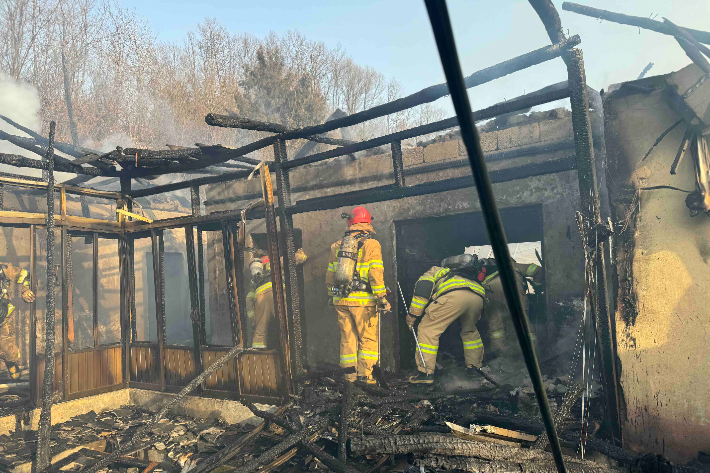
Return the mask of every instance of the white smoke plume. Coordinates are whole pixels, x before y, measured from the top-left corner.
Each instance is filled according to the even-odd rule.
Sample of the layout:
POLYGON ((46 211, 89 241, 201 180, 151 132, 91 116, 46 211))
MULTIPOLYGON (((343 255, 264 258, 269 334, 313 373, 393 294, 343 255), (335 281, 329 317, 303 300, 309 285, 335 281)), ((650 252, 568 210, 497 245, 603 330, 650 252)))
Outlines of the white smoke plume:
MULTIPOLYGON (((7 74, 0 72, 0 113, 27 128, 40 133, 41 122, 39 118, 40 104, 39 93, 34 86, 16 80, 7 74)), ((0 152, 20 155, 32 158, 38 158, 35 154, 2 140, 0 144, 0 152)), ((41 176, 41 171, 33 169, 22 169, 0 164, 0 171, 18 174, 41 176)), ((19 136, 27 136, 27 135, 0 119, 0 130, 19 136)))

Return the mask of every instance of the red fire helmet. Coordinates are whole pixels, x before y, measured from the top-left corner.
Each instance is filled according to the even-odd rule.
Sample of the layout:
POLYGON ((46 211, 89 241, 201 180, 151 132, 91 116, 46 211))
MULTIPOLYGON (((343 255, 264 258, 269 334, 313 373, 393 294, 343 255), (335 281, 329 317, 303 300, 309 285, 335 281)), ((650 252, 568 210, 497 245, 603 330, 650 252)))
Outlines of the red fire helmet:
POLYGON ((263 256, 261 260, 262 262, 262 264, 268 264, 270 261, 269 256, 263 256))
POLYGON ((371 218, 370 214, 367 209, 361 206, 354 208, 348 221, 348 226, 350 226, 359 223, 371 223, 371 218))

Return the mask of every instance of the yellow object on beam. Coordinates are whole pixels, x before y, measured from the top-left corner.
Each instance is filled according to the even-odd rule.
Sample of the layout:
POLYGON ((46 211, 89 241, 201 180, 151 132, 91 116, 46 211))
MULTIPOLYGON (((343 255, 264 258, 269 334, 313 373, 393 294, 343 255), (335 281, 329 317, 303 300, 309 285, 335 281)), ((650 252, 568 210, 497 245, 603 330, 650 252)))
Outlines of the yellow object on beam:
POLYGON ((149 223, 153 223, 153 220, 141 215, 136 214, 122 209, 117 209, 116 211, 118 215, 119 214, 149 223))

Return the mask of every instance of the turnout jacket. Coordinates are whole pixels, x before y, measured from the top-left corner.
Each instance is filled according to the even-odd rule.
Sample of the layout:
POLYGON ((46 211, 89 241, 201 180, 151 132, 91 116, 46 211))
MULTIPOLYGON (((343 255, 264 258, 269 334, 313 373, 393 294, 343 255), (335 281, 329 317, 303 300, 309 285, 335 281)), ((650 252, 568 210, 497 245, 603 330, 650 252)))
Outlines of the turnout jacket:
POLYGON ((412 316, 417 317, 421 317, 424 313, 425 309, 430 302, 435 301, 441 296, 447 293, 457 290, 469 290, 483 298, 485 295, 485 291, 482 285, 475 281, 456 274, 451 274, 451 269, 434 266, 422 275, 416 283, 414 294, 409 311, 412 316))
MULTIPOLYGON (((376 306, 379 299, 383 298, 386 294, 384 279, 384 269, 380 243, 373 238, 367 238, 359 248, 356 269, 361 280, 369 284, 371 291, 353 291, 346 297, 333 297, 333 305, 344 306, 376 306)), ((331 246, 329 262, 326 274, 326 286, 331 293, 335 282, 335 274, 337 267, 337 253, 340 249, 341 239, 331 246)), ((365 231, 371 234, 375 233, 371 224, 362 223, 349 226, 349 231, 365 231)))
MULTIPOLYGON (((514 268, 525 278, 531 279, 533 284, 542 286, 544 278, 544 273, 539 265, 533 263, 531 264, 518 263, 514 262, 514 268)), ((485 284, 499 276, 499 272, 495 271, 489 275, 488 274, 482 282, 485 284)))

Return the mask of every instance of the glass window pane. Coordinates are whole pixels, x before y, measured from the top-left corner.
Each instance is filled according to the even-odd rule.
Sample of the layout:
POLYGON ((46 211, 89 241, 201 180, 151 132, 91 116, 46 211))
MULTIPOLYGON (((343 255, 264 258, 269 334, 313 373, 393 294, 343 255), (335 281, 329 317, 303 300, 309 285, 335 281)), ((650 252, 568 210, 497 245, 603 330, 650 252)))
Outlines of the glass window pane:
POLYGON ((150 237, 136 240, 134 246, 135 301, 136 309, 136 327, 137 341, 147 341, 158 342, 156 325, 155 296, 153 277, 153 262, 150 237))
MULTIPOLYGON (((17 228, 3 227, 0 232, 0 262, 9 264, 30 271, 30 258, 31 244, 29 228, 17 228)), ((30 305, 24 302, 20 296, 19 286, 12 284, 9 290, 10 299, 15 308, 6 325, 9 329, 20 352, 20 363, 23 367, 28 365, 29 350, 29 329, 30 305)), ((4 365, 0 364, 1 369, 5 369, 4 365)))
POLYGON ((117 240, 99 238, 98 273, 98 311, 99 345, 111 344, 120 342, 121 335, 120 328, 120 288, 118 246, 117 240))
MULTIPOLYGON (((38 353, 44 353, 46 305, 47 285, 47 267, 46 262, 47 252, 47 231, 43 228, 37 228, 37 232, 36 236, 37 242, 36 267, 37 288, 36 299, 37 333, 37 349, 38 353)), ((55 353, 61 353, 62 349, 62 300, 61 279, 62 275, 61 266, 61 231, 55 228, 54 260, 55 270, 57 277, 57 285, 54 289, 55 299, 55 353)))
POLYGON ((72 243, 72 263, 73 285, 73 296, 72 300, 74 323, 74 342, 71 349, 77 350, 94 346, 93 315, 94 298, 93 293, 93 278, 94 274, 93 255, 93 237, 71 237, 72 243))
POLYGON ((184 228, 165 230, 164 237, 165 308, 166 328, 166 344, 193 346, 192 324, 190 317, 191 305, 189 291, 189 282, 187 268, 185 233, 184 228))

